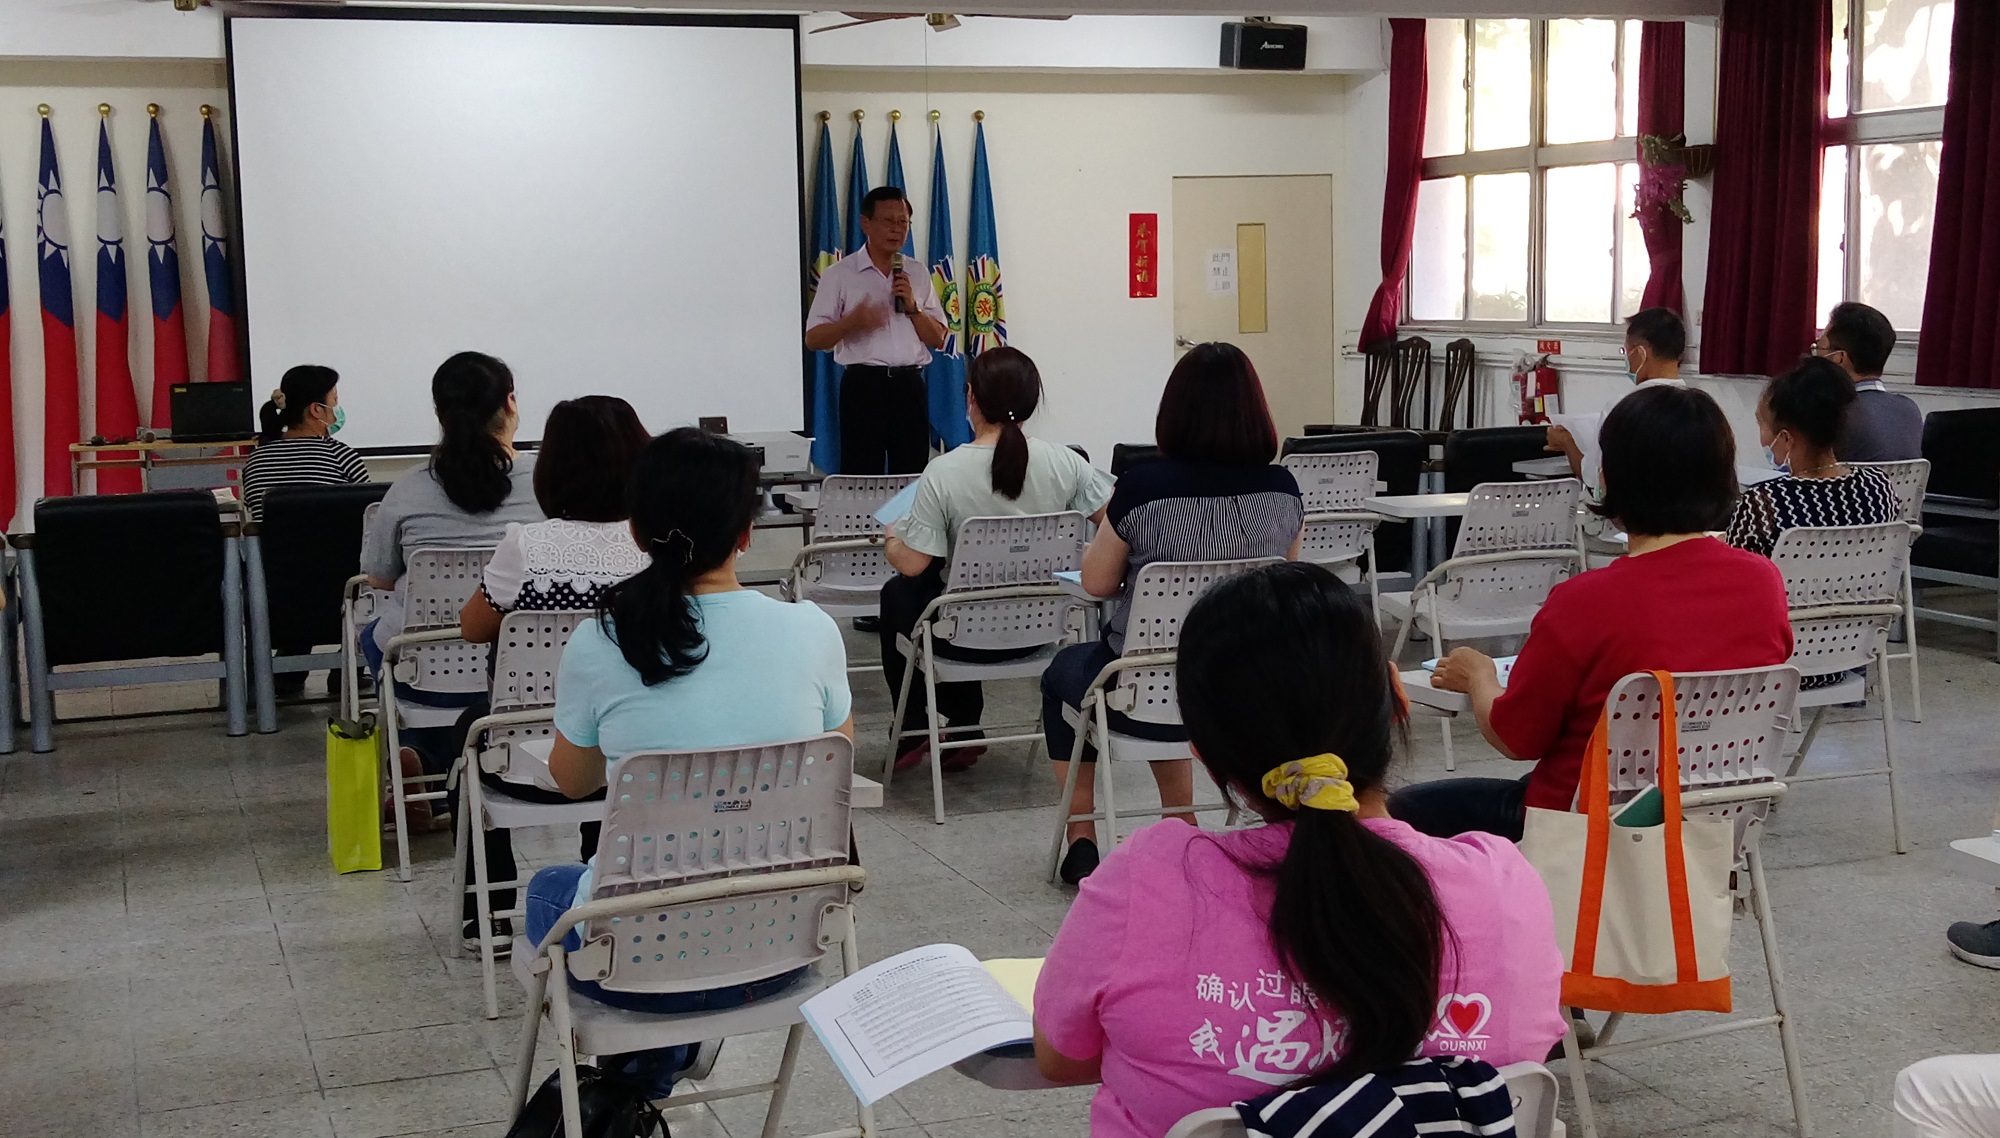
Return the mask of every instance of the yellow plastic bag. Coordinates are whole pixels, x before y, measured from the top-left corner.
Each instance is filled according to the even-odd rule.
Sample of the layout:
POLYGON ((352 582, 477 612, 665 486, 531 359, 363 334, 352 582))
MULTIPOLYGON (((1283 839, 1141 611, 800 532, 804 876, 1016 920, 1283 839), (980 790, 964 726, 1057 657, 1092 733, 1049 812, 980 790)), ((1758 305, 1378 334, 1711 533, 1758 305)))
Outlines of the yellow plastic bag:
POLYGON ((359 721, 328 719, 326 738, 327 812, 330 857, 337 874, 382 869, 380 762, 375 717, 365 714, 359 721))

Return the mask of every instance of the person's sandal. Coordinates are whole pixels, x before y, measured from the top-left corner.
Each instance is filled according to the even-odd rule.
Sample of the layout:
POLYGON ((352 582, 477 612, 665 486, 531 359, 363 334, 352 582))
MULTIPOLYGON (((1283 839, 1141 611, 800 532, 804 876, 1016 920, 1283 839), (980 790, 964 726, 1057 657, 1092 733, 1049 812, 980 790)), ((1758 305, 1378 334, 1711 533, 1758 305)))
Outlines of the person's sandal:
POLYGON ((1100 856, 1094 840, 1090 838, 1079 838, 1071 842, 1059 869, 1059 876, 1065 884, 1075 886, 1094 872, 1100 864, 1100 856))

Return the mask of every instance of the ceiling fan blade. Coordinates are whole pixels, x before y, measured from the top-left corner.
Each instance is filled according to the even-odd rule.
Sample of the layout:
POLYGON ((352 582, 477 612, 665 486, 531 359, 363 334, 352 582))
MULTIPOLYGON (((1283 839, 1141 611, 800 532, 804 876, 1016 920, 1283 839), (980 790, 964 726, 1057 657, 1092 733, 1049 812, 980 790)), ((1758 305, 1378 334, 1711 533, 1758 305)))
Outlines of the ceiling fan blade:
POLYGON ((845 12, 841 13, 852 18, 850 22, 813 28, 810 34, 850 28, 880 22, 909 18, 914 18, 915 14, 905 13, 878 13, 845 12))
POLYGON ((969 17, 1052 21, 1065 21, 1071 18, 1069 14, 1051 15, 996 13, 965 13, 969 17))

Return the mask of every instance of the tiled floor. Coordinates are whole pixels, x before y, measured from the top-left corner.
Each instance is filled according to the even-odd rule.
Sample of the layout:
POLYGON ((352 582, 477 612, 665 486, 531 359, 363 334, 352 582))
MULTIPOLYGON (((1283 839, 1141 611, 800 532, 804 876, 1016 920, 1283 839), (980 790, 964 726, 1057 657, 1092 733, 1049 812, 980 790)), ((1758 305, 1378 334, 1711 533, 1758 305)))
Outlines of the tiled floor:
MULTIPOLYGON (((502 1072, 517 1049, 520 1000, 503 977, 503 1019, 482 1019, 476 962, 456 958, 441 915, 449 874, 447 838, 420 839, 417 880, 404 886, 385 874, 331 875, 324 854, 322 751, 315 706, 287 708, 280 735, 226 740, 214 713, 62 727, 55 755, 0 757, 0 1136, 500 1136, 509 1107, 502 1072)), ((1926 625, 1925 723, 1899 722, 1912 853, 1891 855, 1883 783, 1856 779, 1799 788, 1779 810, 1765 847, 1819 1134, 1882 1135, 1893 1072, 1916 1057, 1952 1051, 2000 1051, 2000 976, 1948 960, 1939 934, 1949 920, 1992 913, 1993 890, 1952 872, 1947 840, 1987 831, 2000 790, 2000 669, 1983 655, 1992 640, 1926 625)), ((871 883, 861 903, 863 955, 872 958, 931 941, 956 941, 983 955, 1039 955, 1062 920, 1071 893, 1043 880, 1055 787, 1006 748, 951 781, 947 826, 929 822, 929 787, 921 775, 898 782, 885 809, 856 819, 871 883)), ((1776 1037, 1766 1031, 1617 1057, 1592 1077, 1605 1134, 1756 1136, 1785 1132, 1790 1118, 1776 1037)), ((884 1134, 954 1138, 1083 1134, 1089 1092, 996 1093, 947 1072, 919 1082, 879 1107, 884 1134)), ((795 1135, 836 1123, 852 1106, 816 1045, 809 1042, 785 1130, 795 1135)), ((1881 736, 1868 712, 1841 712, 1816 749, 1815 766, 1871 762, 1881 736)), ((755 1135, 762 1102, 747 1100, 674 1118, 676 1134, 755 1135)), ((1734 934, 1739 1007, 1769 1005, 1754 924, 1744 920, 1734 934)), ((878 762, 888 703, 877 679, 857 682, 865 764, 878 762)), ((733 1041, 718 1075, 776 1062, 773 1040, 733 1041)), ((1408 777, 1441 774, 1437 727, 1419 722, 1408 777)), ((1456 735, 1462 771, 1499 773, 1503 767, 1464 725, 1456 735)), ((1030 710, 1028 685, 996 689, 989 716, 1030 710)), ((522 841, 528 856, 553 862, 574 839, 556 835, 522 841)), ((1128 771, 1134 801, 1152 794, 1144 771, 1128 771)))

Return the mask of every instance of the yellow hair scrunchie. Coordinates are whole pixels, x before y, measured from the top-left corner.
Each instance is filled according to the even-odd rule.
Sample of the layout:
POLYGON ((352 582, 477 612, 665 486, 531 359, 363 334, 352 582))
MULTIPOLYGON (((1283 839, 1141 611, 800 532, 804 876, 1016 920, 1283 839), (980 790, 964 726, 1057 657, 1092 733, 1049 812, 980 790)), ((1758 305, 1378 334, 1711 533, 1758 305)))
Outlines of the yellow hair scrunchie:
POLYGON ((1359 805, 1347 776, 1347 765, 1336 755, 1328 753, 1286 763, 1266 773, 1262 780, 1262 789, 1266 796, 1290 809, 1313 809, 1357 812, 1359 805))

